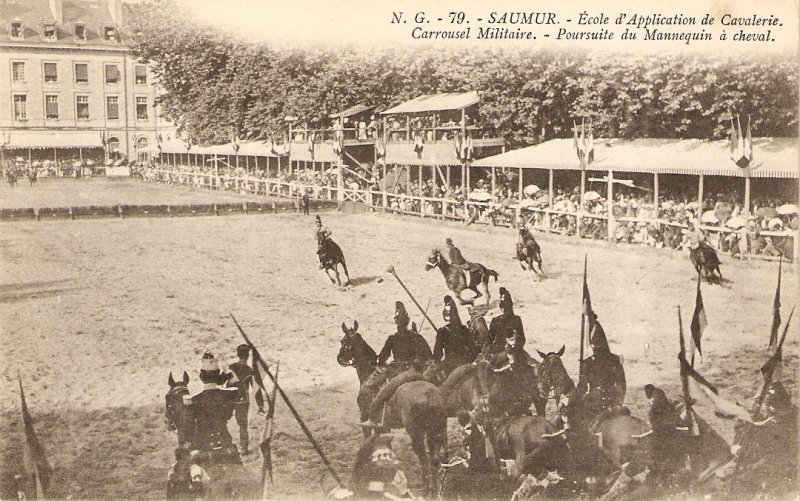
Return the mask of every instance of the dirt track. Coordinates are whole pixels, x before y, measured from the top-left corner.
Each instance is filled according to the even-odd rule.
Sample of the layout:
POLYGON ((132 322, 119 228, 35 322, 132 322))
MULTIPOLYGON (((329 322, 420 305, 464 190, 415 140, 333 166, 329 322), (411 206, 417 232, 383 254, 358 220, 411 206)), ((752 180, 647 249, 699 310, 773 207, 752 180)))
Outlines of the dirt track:
MULTIPOLYGON (((323 218, 347 256, 355 286, 346 291, 331 285, 317 268, 312 217, 286 215, 5 223, 0 234, 0 317, 2 321, 2 394, 0 424, 5 462, 18 453, 21 435, 16 378, 21 373, 39 435, 55 468, 53 496, 85 498, 163 498, 166 473, 176 438, 164 428, 163 411, 168 372, 188 370, 196 382, 200 356, 205 348, 230 357, 240 340, 228 313, 232 311, 268 358, 281 361, 281 382, 340 472, 346 475, 360 437, 355 404, 356 374, 336 364, 342 321, 359 320, 361 334, 378 350, 392 329, 393 301, 402 299, 419 326, 421 315, 385 268, 390 263, 424 306, 431 299, 429 314, 440 321, 444 283, 439 271, 424 272, 424 263, 433 246, 443 246, 445 237, 451 237, 467 257, 499 271, 500 284, 511 290, 526 328, 529 350, 551 351, 566 343, 565 364, 573 376, 577 373, 581 279, 584 252, 588 254, 592 303, 609 336, 612 350, 624 356, 629 388, 628 399, 636 415, 644 416, 643 384, 654 381, 675 394, 678 388, 676 304, 682 305, 687 335, 696 287, 687 258, 677 253, 627 247, 609 249, 601 244, 541 236, 547 279, 538 283, 511 259, 515 237, 509 230, 464 228, 460 225, 376 215, 335 215, 323 218)), ((709 324, 703 339, 705 357, 698 368, 727 395, 742 400, 752 395, 759 379, 755 372, 765 358, 777 264, 724 260, 723 271, 732 287, 703 286, 709 324)), ((284 406, 280 406, 274 450, 278 498, 316 496, 323 467, 284 406)), ((797 300, 796 266, 784 266, 783 319, 797 300)), ((412 474, 418 470, 406 438, 396 431, 398 449, 412 474)), ((792 332, 785 349, 793 370, 797 367, 798 341, 792 332)), ((709 417, 729 437, 732 424, 709 417)), ((251 436, 258 436, 261 422, 251 418, 251 436)), ((433 344, 433 331, 426 325, 422 334, 433 344)), ((498 284, 490 286, 496 299, 498 284)))

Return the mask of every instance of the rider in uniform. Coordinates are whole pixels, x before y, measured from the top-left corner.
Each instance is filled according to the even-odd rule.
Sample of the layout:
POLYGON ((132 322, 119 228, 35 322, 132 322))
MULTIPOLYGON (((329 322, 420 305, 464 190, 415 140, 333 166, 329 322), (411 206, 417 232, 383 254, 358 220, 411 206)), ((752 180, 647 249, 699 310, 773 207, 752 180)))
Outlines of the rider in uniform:
POLYGON ((686 456, 682 454, 682 443, 684 439, 677 427, 680 422, 680 413, 667 397, 664 391, 649 383, 645 388, 645 394, 651 403, 648 415, 651 431, 637 438, 650 434, 650 446, 648 466, 650 470, 645 483, 654 492, 659 492, 663 495, 663 490, 672 486, 674 476, 684 465, 686 456))
POLYGON ((452 265, 463 270, 472 272, 477 271, 473 263, 467 262, 458 248, 454 246, 452 239, 448 238, 446 240, 446 245, 448 249, 449 258, 452 265))
POLYGON ((499 305, 502 311, 502 313, 491 320, 489 328, 489 339, 487 343, 483 348, 483 352, 489 355, 495 354, 504 350, 506 338, 513 337, 512 331, 516 331, 520 338, 517 346, 521 351, 524 347, 526 339, 523 326, 520 317, 514 314, 513 307, 513 300, 509 291, 503 287, 499 288, 500 297, 499 305))
MULTIPOLYGON (((392 379, 375 397, 370 406, 370 417, 380 413, 384 404, 393 393, 395 389, 408 380, 421 378, 420 371, 425 362, 432 360, 433 355, 427 341, 417 332, 407 329, 410 319, 402 302, 397 301, 395 305, 394 321, 397 327, 397 332, 388 337, 378 357, 378 364, 381 370, 376 370, 364 384, 359 394, 360 399, 375 392, 387 381, 392 379), (391 355, 393 361, 389 366, 385 365, 391 355)), ((365 427, 378 427, 371 419, 360 423, 365 427)))
POLYGON ((231 419, 235 405, 240 397, 237 388, 222 388, 228 378, 226 374, 221 373, 217 359, 207 351, 203 356, 201 363, 200 380, 204 383, 203 391, 193 396, 184 396, 184 404, 191 406, 192 415, 194 422, 194 440, 191 447, 201 451, 210 462, 221 462, 240 463, 238 452, 227 429, 227 422, 231 419))
POLYGON ((317 253, 320 261, 320 269, 324 268, 323 260, 327 249, 327 243, 331 236, 331 233, 328 228, 324 226, 319 215, 315 215, 316 222, 315 235, 318 245, 317 253))
POLYGON ((450 295, 444 297, 443 319, 448 323, 437 330, 433 354, 434 361, 439 364, 446 377, 456 368, 464 364, 472 363, 477 355, 477 348, 473 342, 469 329, 461 322, 455 302, 450 295))
POLYGON ((705 245, 706 238, 701 228, 701 224, 699 219, 695 219, 693 222, 693 229, 691 232, 689 237, 690 241, 690 250, 696 250, 705 245))
POLYGON ((623 404, 626 391, 626 381, 624 369, 620 357, 610 352, 606 335, 602 326, 597 319, 596 314, 592 313, 593 317, 590 328, 589 341, 593 351, 592 356, 584 360, 583 375, 578 385, 578 391, 582 398, 585 414, 589 418, 596 416, 605 409, 623 404))
MULTIPOLYGON (((239 428, 240 446, 243 454, 249 454, 249 441, 248 422, 250 395, 250 389, 253 384, 253 370, 247 363, 250 353, 250 346, 246 344, 241 344, 236 348, 238 360, 228 367, 231 371, 227 385, 229 387, 237 389, 239 397, 237 402, 234 407, 234 414, 239 428)), ((258 411, 264 413, 262 401, 258 411)))
POLYGON ((519 235, 521 242, 525 248, 535 245, 536 241, 532 234, 528 229, 524 223, 519 223, 519 235))
POLYGON ((529 364, 530 356, 522 349, 523 336, 519 330, 511 329, 506 331, 503 350, 492 357, 490 364, 497 379, 489 390, 487 402, 492 416, 514 417, 527 414, 533 401, 533 390, 535 386, 535 372, 529 364))

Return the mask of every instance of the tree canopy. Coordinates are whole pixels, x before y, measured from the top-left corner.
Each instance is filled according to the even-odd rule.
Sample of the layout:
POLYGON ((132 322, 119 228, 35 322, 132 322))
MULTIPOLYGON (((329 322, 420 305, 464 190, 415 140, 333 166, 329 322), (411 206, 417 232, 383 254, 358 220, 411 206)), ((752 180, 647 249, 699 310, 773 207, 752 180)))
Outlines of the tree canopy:
POLYGON ((422 94, 474 90, 481 92, 480 121, 497 135, 505 137, 511 145, 533 144, 549 138, 572 136, 573 120, 591 119, 596 137, 722 138, 729 130, 731 113, 751 117, 754 136, 795 136, 798 128, 798 74, 796 62, 791 56, 740 56, 729 58, 714 56, 607 54, 559 51, 459 50, 351 47, 281 48, 244 41, 190 20, 169 0, 157 0, 132 6, 134 50, 137 56, 150 63, 164 91, 158 99, 166 115, 197 143, 227 143, 235 134, 242 138, 282 137, 285 126, 283 118, 291 114, 314 128, 329 125, 328 115, 361 102, 384 109, 422 94))

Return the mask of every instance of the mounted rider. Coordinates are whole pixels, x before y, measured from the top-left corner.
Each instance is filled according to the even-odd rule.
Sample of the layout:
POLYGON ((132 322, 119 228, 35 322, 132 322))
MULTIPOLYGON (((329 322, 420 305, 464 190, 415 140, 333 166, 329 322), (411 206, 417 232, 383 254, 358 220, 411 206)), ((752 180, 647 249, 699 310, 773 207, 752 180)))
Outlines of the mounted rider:
POLYGON ((626 380, 623 366, 620 356, 611 353, 606 335, 602 326, 597 319, 597 315, 593 311, 590 323, 589 342, 594 354, 583 361, 583 373, 578 384, 578 393, 581 397, 586 418, 590 419, 606 409, 623 404, 626 392, 626 380))
POLYGON ((378 357, 378 368, 365 382, 359 393, 359 400, 366 398, 377 392, 370 406, 369 419, 359 424, 364 427, 380 428, 383 424, 376 424, 371 418, 383 414, 384 405, 398 387, 408 381, 422 379, 421 372, 425 363, 433 359, 433 354, 426 340, 419 333, 408 329, 410 318, 402 302, 396 301, 395 306, 394 321, 397 327, 397 332, 388 337, 378 357), (386 366, 389 356, 393 357, 392 363, 386 366), (390 381, 382 388, 385 381, 390 381))
POLYGON ((446 376, 459 366, 473 362, 480 348, 474 343, 469 329, 461 322, 456 304, 450 295, 444 297, 444 307, 442 315, 446 325, 437 330, 433 354, 433 359, 440 367, 446 376))
POLYGON ((235 405, 239 399, 239 391, 235 388, 222 388, 229 376, 222 373, 219 367, 219 363, 212 353, 205 352, 201 361, 200 380, 204 383, 203 391, 193 396, 188 395, 184 396, 184 405, 190 406, 194 423, 194 438, 192 442, 192 448, 201 451, 201 463, 228 463, 241 464, 238 451, 227 428, 227 423, 232 417, 235 405))
POLYGON ((521 244, 526 248, 531 246, 538 245, 533 235, 524 223, 520 222, 518 228, 518 232, 521 244))
POLYGON ((490 366, 495 376, 495 380, 491 387, 487 396, 490 416, 497 417, 514 417, 529 414, 529 410, 534 401, 531 389, 535 387, 535 372, 530 363, 530 357, 522 347, 523 337, 520 331, 513 329, 507 331, 507 336, 504 340, 504 350, 491 357, 490 366))
POLYGON ((480 272, 479 268, 473 263, 466 261, 458 247, 455 247, 451 238, 446 238, 446 244, 451 265, 456 267, 465 271, 470 271, 471 273, 480 272))
POLYGON ((327 253, 328 243, 331 237, 331 231, 325 226, 324 226, 319 215, 315 215, 316 222, 315 235, 318 245, 317 253, 320 261, 320 269, 324 269, 324 258, 327 253))
POLYGON ((492 319, 489 328, 489 340, 483 348, 483 353, 491 355, 502 352, 505 349, 506 341, 509 337, 514 337, 514 330, 518 334, 519 340, 516 345, 521 351, 524 347, 526 339, 522 322, 520 317, 514 314, 513 307, 513 300, 509 291, 505 287, 499 288, 500 298, 499 305, 502 313, 492 319))
POLYGON ((649 455, 648 466, 650 470, 645 483, 653 490, 664 494, 663 489, 673 486, 674 475, 685 466, 685 458, 683 442, 685 438, 677 427, 682 423, 679 410, 669 401, 664 391, 648 383, 644 388, 645 394, 651 403, 648 415, 651 431, 635 438, 640 438, 649 435, 649 455))

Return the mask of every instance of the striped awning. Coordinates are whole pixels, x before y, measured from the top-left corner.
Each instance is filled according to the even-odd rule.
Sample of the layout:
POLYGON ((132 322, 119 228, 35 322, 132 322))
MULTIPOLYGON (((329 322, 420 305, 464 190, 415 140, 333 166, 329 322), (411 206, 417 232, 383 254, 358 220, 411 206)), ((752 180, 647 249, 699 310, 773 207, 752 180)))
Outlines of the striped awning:
POLYGON ((345 118, 362 113, 368 111, 372 110, 374 107, 360 103, 356 105, 337 113, 331 114, 329 118, 345 118))
MULTIPOLYGON (((233 156, 237 154, 232 143, 205 146, 201 145, 193 145, 189 150, 184 141, 177 139, 166 141, 161 144, 161 153, 170 154, 181 154, 216 155, 228 155, 233 156)), ((262 141, 248 141, 239 143, 239 147, 238 155, 243 156, 250 156, 273 157, 277 156, 272 152, 270 144, 266 144, 262 141)), ((158 145, 153 145, 138 151, 144 153, 159 153, 158 145)))
MULTIPOLYGON (((593 171, 616 171, 623 172, 677 174, 745 177, 747 171, 738 167, 730 158, 730 143, 726 140, 708 141, 696 139, 671 139, 645 138, 632 140, 614 139, 595 139, 594 144, 594 160, 586 170, 593 171)), ((501 167, 567 170, 580 170, 573 138, 549 140, 543 143, 475 161, 473 167, 501 167)), ((797 138, 753 138, 753 160, 750 166, 750 176, 757 178, 800 178, 800 158, 797 138)))
POLYGON ((477 91, 472 91, 461 93, 444 93, 440 94, 424 95, 398 105, 380 113, 384 115, 404 113, 417 113, 435 111, 442 111, 459 110, 471 106, 480 102, 480 98, 477 91))
POLYGON ((101 131, 51 130, 21 130, 17 129, 6 133, 6 137, 10 136, 10 142, 4 146, 7 149, 50 149, 55 148, 59 149, 68 148, 103 148, 102 141, 101 131))

